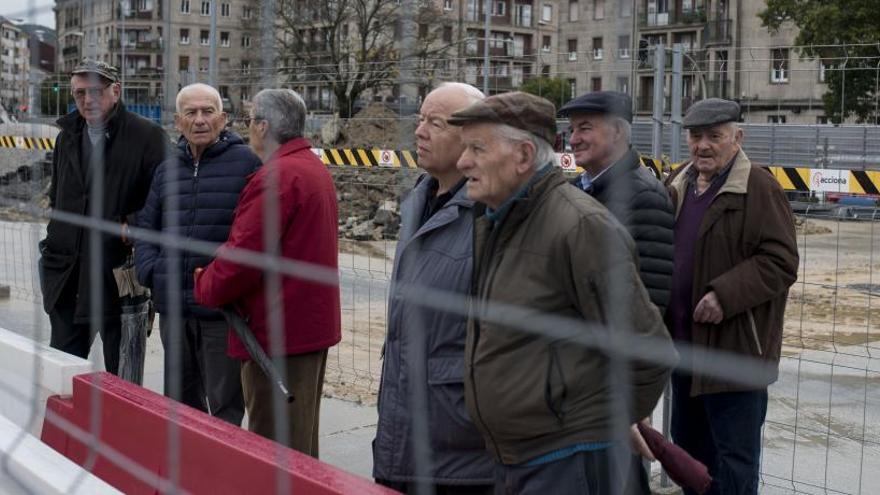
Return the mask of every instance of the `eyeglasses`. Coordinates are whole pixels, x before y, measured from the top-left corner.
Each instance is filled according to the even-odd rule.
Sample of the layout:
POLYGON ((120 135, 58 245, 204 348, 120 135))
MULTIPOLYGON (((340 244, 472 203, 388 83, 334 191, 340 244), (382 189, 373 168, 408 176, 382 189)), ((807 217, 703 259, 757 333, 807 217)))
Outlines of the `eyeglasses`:
POLYGON ((87 95, 94 99, 101 97, 106 89, 112 85, 112 83, 100 87, 82 88, 77 89, 72 91, 71 93, 75 100, 83 100, 85 97, 87 95))
POLYGON ((249 117, 245 117, 244 122, 245 127, 250 127, 250 125, 254 122, 262 121, 266 120, 260 117, 256 117, 247 116, 249 117))

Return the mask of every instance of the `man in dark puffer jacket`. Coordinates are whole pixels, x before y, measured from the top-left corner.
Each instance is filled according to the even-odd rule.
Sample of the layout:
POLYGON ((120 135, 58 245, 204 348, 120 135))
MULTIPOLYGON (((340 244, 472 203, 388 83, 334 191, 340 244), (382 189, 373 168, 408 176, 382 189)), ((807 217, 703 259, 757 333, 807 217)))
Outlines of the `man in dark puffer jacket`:
MULTIPOLYGON (((666 189, 648 168, 641 166, 641 157, 631 146, 632 100, 627 94, 610 91, 598 91, 585 94, 569 102, 558 111, 560 115, 569 118, 571 126, 571 145, 577 164, 585 169, 584 173, 573 181, 574 185, 584 190, 607 208, 625 227, 636 243, 639 256, 639 275, 652 301, 664 315, 669 300, 673 268, 674 213, 671 200, 666 189)), ((639 475, 630 477, 625 493, 629 495, 650 493, 647 471, 639 468, 640 459, 635 455, 631 467, 639 475)))
POLYGON ((664 313, 669 297, 673 267, 673 229, 674 221, 673 206, 666 189, 650 170, 642 166, 640 156, 630 145, 632 113, 631 99, 627 94, 610 91, 600 91, 585 94, 569 102, 559 110, 559 115, 569 118, 571 126, 571 145, 577 165, 584 168, 585 172, 573 182, 605 206, 626 228, 635 241, 639 252, 640 276, 649 293, 651 301, 664 313))
MULTIPOLYGON (((250 175, 260 166, 260 160, 237 134, 224 130, 227 120, 218 90, 203 84, 193 84, 182 89, 177 97, 176 125, 181 134, 176 155, 166 160, 157 167, 146 203, 138 218, 138 226, 187 238, 220 243, 227 240, 239 195, 250 175)), ((160 317, 160 329, 165 355, 164 377, 165 395, 239 426, 244 410, 240 380, 240 363, 226 355, 228 327, 220 313, 197 305, 193 299, 194 268, 207 266, 212 257, 183 250, 177 252, 178 260, 173 259, 164 247, 138 240, 135 249, 136 266, 139 282, 153 289, 153 297, 160 317), (172 326, 171 312, 178 310, 181 324, 172 326)))

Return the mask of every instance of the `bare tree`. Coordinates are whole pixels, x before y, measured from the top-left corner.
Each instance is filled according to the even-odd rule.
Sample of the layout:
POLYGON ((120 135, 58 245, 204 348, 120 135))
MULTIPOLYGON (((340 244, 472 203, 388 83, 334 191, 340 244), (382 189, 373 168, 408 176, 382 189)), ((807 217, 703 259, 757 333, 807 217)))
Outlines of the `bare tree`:
POLYGON ((444 26, 451 26, 452 19, 444 19, 442 12, 432 0, 415 3, 411 0, 399 4, 397 0, 279 0, 277 17, 279 58, 288 82, 300 86, 318 86, 327 90, 335 97, 337 111, 342 118, 350 118, 356 101, 363 96, 396 86, 401 63, 408 63, 411 73, 421 81, 430 80, 436 68, 440 66, 451 43, 448 39, 443 40, 444 26))

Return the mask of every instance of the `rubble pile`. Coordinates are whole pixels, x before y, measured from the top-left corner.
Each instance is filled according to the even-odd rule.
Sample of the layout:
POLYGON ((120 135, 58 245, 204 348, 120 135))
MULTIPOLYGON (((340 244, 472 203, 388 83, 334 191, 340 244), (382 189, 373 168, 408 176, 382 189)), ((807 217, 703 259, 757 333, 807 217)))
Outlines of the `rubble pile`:
POLYGON ((401 169, 380 169, 364 170, 337 168, 330 169, 336 185, 339 210, 339 238, 361 241, 368 241, 388 239, 396 239, 400 225, 399 204, 402 195, 411 188, 419 173, 415 170, 401 169))

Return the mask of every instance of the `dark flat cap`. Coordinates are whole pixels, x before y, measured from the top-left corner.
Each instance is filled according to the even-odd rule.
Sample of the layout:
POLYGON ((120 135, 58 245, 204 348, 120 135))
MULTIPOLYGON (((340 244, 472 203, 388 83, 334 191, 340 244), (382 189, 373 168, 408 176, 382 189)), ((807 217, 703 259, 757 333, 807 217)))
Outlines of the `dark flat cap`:
POLYGON ((549 101, 541 97, 522 92, 509 92, 488 97, 460 111, 453 113, 447 120, 449 125, 462 126, 467 124, 489 122, 509 125, 529 132, 545 140, 552 145, 556 142, 556 135, 555 106, 549 101))
POLYGON ((612 91, 595 91, 580 96, 570 101, 560 108, 559 115, 563 117, 567 117, 573 114, 584 113, 597 113, 617 116, 629 122, 632 122, 632 101, 629 95, 620 92, 612 91))
POLYGON ((688 110, 683 119, 683 128, 689 128, 711 126, 728 122, 735 122, 740 120, 740 105, 734 101, 717 98, 709 98, 694 103, 688 110))
POLYGON ((76 75, 95 74, 107 79, 114 83, 119 81, 119 72, 117 68, 104 62, 86 58, 71 71, 71 76, 76 75))

